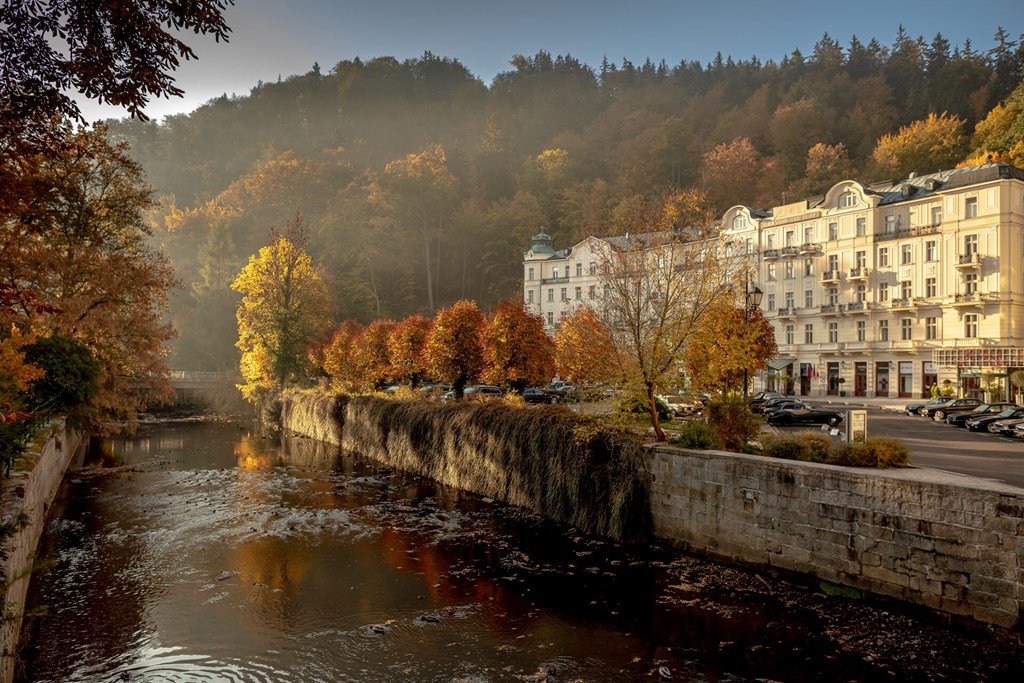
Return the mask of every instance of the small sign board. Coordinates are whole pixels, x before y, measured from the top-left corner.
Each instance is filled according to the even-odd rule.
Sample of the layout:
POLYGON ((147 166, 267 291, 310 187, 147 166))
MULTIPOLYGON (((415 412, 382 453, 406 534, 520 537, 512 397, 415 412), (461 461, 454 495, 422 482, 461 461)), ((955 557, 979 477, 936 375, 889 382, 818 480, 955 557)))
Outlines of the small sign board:
POLYGON ((847 410, 846 431, 846 439, 847 443, 862 443, 866 441, 867 437, 867 410, 847 410))

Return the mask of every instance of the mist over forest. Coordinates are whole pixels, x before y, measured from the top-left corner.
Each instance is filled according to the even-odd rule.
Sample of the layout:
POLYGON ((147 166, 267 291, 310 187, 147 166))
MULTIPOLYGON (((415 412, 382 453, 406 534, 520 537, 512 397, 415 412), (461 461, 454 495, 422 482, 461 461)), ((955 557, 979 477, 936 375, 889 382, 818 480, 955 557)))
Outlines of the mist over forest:
POLYGON ((191 114, 168 117, 162 123, 124 120, 108 122, 110 138, 128 143, 160 200, 151 215, 155 237, 172 259, 183 287, 174 295, 172 316, 179 333, 170 366, 181 369, 229 370, 238 368, 234 312, 238 297, 229 286, 250 257, 299 214, 308 236, 306 249, 323 269, 333 298, 332 320, 395 318, 432 311, 462 298, 476 299, 484 309, 520 293, 521 256, 542 225, 560 248, 584 237, 645 229, 667 191, 690 188, 703 192, 715 213, 739 203, 762 208, 815 195, 845 177, 870 182, 948 168, 982 149, 975 126, 1017 89, 1024 71, 1024 47, 1000 28, 987 49, 912 36, 901 28, 892 45, 854 39, 844 46, 824 35, 809 56, 796 51, 778 61, 719 57, 710 63, 607 62, 592 67, 566 55, 516 55, 488 86, 455 59, 431 54, 401 62, 389 57, 348 61, 253 88, 249 95, 214 99, 191 114), (915 160, 912 169, 876 153, 881 138, 897 135, 902 127, 939 115, 959 130, 947 153, 915 160))

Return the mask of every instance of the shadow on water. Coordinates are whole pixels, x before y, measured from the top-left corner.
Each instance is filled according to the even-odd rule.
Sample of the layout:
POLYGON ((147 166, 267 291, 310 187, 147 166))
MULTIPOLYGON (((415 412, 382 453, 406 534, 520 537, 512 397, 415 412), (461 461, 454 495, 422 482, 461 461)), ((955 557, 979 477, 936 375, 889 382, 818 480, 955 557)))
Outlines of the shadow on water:
POLYGON ((47 616, 32 621, 24 633, 24 680, 55 682, 129 680, 196 681, 605 681, 658 680, 659 667, 685 681, 812 681, 931 680, 932 670, 899 669, 827 635, 830 623, 808 605, 819 599, 769 576, 773 590, 749 590, 770 583, 752 573, 720 567, 655 548, 626 547, 581 535, 516 509, 378 466, 329 445, 305 439, 270 440, 243 426, 219 423, 146 424, 135 437, 99 442, 83 468, 68 475, 41 548, 55 563, 34 576, 29 605, 50 605, 47 616))

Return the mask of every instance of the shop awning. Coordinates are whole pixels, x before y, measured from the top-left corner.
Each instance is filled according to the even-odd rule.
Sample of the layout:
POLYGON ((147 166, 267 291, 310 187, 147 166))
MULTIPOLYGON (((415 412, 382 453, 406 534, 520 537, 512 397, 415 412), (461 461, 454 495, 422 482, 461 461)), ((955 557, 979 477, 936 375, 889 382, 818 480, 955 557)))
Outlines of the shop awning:
POLYGON ((798 361, 795 357, 780 356, 769 360, 768 365, 770 369, 778 371, 785 369, 789 365, 798 361))

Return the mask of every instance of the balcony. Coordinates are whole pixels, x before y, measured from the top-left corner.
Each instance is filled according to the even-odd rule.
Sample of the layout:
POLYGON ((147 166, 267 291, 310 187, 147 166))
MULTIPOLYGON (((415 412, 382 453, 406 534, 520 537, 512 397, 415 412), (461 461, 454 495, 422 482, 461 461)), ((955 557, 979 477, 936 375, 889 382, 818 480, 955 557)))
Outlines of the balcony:
POLYGON ((798 255, 798 251, 796 247, 790 246, 786 246, 780 252, 782 257, 787 258, 794 258, 798 255))
POLYGON ((957 307, 967 307, 982 306, 985 302, 983 296, 976 292, 972 293, 955 295, 953 305, 957 307))
POLYGON ((929 225, 913 226, 909 229, 912 236, 920 236, 940 233, 942 229, 941 224, 927 224, 929 225))
POLYGON ((799 248, 800 255, 809 256, 821 255, 823 251, 821 244, 815 243, 804 243, 799 248))
POLYGON ((776 260, 779 256, 779 249, 766 249, 763 253, 763 260, 776 260))
POLYGON ((570 279, 567 275, 563 277, 544 278, 540 280, 542 285, 555 284, 563 284, 568 283, 570 279))
POLYGON ((849 278, 852 282, 852 280, 865 280, 868 278, 869 272, 866 267, 859 267, 851 268, 849 272, 849 278))
POLYGON ((828 316, 839 315, 843 313, 845 309, 844 304, 826 304, 820 306, 820 311, 822 316, 828 316))
POLYGON ((777 312, 777 316, 781 318, 788 317, 794 317, 797 315, 795 307, 790 306, 788 307, 779 308, 777 312))
POLYGON ((938 298, 920 297, 914 297, 913 301, 915 306, 923 308, 940 307, 942 304, 938 298))
POLYGON ((849 342, 845 342, 841 345, 844 351, 865 351, 869 349, 871 342, 863 341, 853 341, 849 342))
POLYGON ((915 305, 914 300, 910 298, 902 298, 898 299, 893 299, 890 304, 890 308, 893 310, 906 310, 913 309, 915 305))
POLYGON ((846 305, 846 312, 853 314, 865 314, 870 313, 874 305, 868 302, 860 301, 862 302, 854 302, 846 305))
POLYGON ((979 268, 981 264, 981 256, 977 253, 972 253, 959 256, 958 260, 955 266, 958 269, 970 269, 979 268))
POLYGON ((822 273, 821 280, 822 283, 835 283, 839 282, 841 278, 840 271, 837 269, 833 269, 822 273))
POLYGON ((972 337, 970 338, 956 338, 952 340, 955 347, 968 348, 974 348, 986 346, 998 345, 999 340, 972 337))

